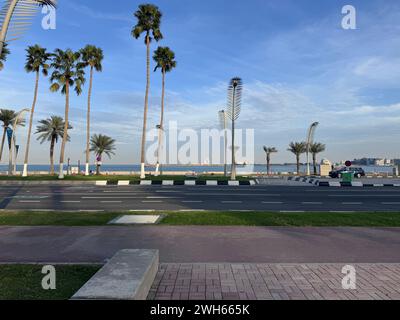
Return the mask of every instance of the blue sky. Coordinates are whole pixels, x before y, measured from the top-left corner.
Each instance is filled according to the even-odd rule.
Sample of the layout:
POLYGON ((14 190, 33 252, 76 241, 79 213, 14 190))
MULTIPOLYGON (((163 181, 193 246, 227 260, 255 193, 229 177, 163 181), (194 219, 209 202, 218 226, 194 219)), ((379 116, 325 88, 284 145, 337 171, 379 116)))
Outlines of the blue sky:
MULTIPOLYGON (((327 144, 327 150, 322 156, 335 161, 364 156, 400 158, 400 36, 400 4, 397 0, 329 1, 301 0, 260 0, 238 1, 207 0, 199 1, 164 0, 154 2, 163 11, 162 31, 165 38, 159 44, 153 43, 153 51, 159 45, 168 46, 175 51, 179 67, 167 76, 167 120, 177 120, 181 128, 213 128, 218 126, 217 111, 225 107, 227 83, 231 77, 240 76, 244 81, 243 111, 238 124, 240 128, 254 128, 256 139, 256 162, 263 162, 262 145, 276 146, 280 151, 273 159, 277 162, 294 161, 293 156, 286 151, 288 142, 304 140, 308 125, 315 120, 321 123, 315 139, 327 144), (342 8, 347 3, 357 8, 357 30, 345 30, 341 28, 342 8)), ((34 76, 23 71, 25 47, 37 43, 51 50, 57 48, 77 50, 89 43, 103 48, 105 56, 103 72, 95 75, 93 103, 93 133, 109 134, 118 141, 117 154, 109 163, 138 163, 145 82, 145 47, 143 41, 131 38, 130 31, 135 22, 133 13, 141 2, 122 0, 107 1, 99 0, 94 1, 60 0, 57 15, 57 29, 45 31, 40 26, 42 15, 38 16, 30 31, 20 40, 9 44, 12 52, 7 61, 5 70, 0 73, 0 107, 18 109, 31 106, 34 76)), ((71 132, 72 142, 68 145, 67 156, 74 160, 83 159, 85 125, 86 91, 81 97, 72 97, 70 117, 74 128, 71 132)), ((53 114, 64 115, 64 96, 48 92, 49 79, 41 79, 36 121, 53 114)), ((152 73, 149 126, 154 127, 158 121, 160 94, 160 75, 152 73)), ((48 163, 48 145, 40 145, 35 141, 31 157, 32 163, 48 163)))

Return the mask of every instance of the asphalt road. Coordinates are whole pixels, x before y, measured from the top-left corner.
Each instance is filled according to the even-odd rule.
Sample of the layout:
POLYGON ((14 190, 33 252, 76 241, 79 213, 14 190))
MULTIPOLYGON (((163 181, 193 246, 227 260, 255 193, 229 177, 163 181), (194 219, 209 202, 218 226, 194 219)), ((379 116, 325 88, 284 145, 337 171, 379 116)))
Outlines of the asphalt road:
POLYGON ((400 211, 400 188, 393 187, 359 188, 330 188, 303 186, 296 187, 286 186, 239 186, 238 187, 222 186, 217 187, 209 186, 134 186, 122 187, 110 186, 106 187, 84 186, 16 186, 0 187, 0 209, 17 210, 101 210, 107 211, 124 210, 246 210, 273 211, 393 211, 400 211))
POLYGON ((226 263, 334 263, 400 263, 400 228, 333 228, 243 227, 177 226, 152 226, 118 227, 106 226, 104 227, 0 227, 0 263, 22 263, 35 262, 40 263, 101 262, 113 256, 118 250, 130 248, 159 249, 161 262, 186 263, 202 263, 211 262, 226 263))

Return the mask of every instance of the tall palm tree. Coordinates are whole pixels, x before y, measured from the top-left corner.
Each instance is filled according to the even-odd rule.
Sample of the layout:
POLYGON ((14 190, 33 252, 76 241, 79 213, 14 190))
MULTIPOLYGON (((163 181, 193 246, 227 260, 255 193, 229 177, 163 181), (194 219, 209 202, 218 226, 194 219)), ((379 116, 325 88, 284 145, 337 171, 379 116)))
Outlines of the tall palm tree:
POLYGON ((271 171, 270 168, 271 156, 273 153, 277 153, 279 151, 274 147, 270 147, 264 146, 264 150, 266 154, 267 168, 267 175, 270 175, 271 171))
POLYGON ((8 0, 4 1, 1 9, 0 22, 1 27, 0 30, 0 57, 2 54, 6 40, 7 34, 11 25, 12 36, 14 37, 13 41, 14 40, 19 37, 26 30, 30 20, 36 13, 38 11, 36 9, 37 5, 42 6, 47 6, 56 7, 56 0, 32 0, 28 1, 24 0, 8 0))
POLYGON ((325 145, 321 143, 312 143, 310 146, 310 151, 313 157, 313 163, 314 171, 314 175, 317 175, 317 155, 320 153, 324 152, 326 149, 326 145, 325 145))
POLYGON ((65 51, 56 48, 52 61, 51 66, 54 70, 51 76, 50 80, 52 83, 50 90, 53 92, 62 91, 60 92, 66 96, 65 105, 65 115, 64 120, 65 120, 63 137, 60 154, 59 180, 64 178, 64 163, 65 147, 67 142, 69 122, 68 123, 69 110, 70 88, 73 88, 78 96, 82 93, 82 87, 85 82, 84 64, 80 60, 80 52, 73 52, 70 48, 65 51))
POLYGON ((160 29, 162 14, 157 6, 150 4, 141 4, 134 15, 137 19, 137 23, 132 30, 132 36, 138 39, 142 33, 145 33, 146 54, 146 86, 144 108, 143 130, 141 148, 141 178, 145 179, 145 151, 146 137, 147 123, 148 103, 150 84, 150 44, 153 38, 157 41, 161 40, 163 36, 160 29))
POLYGON ((115 144, 115 140, 105 135, 100 134, 98 135, 96 134, 91 137, 90 145, 91 145, 90 151, 95 153, 97 159, 96 174, 99 175, 100 173, 100 168, 103 154, 106 154, 111 159, 111 155, 115 155, 114 149, 115 150, 116 149, 115 144))
POLYGON ((4 66, 4 62, 7 60, 7 56, 10 54, 10 50, 7 48, 7 44, 4 44, 4 47, 0 55, 0 71, 3 70, 4 66))
POLYGON ((292 152, 296 157, 297 170, 297 174, 300 175, 300 156, 306 152, 307 148, 307 143, 305 142, 291 142, 289 146, 289 147, 288 151, 292 152))
POLYGON ((160 161, 161 145, 163 138, 164 126, 164 122, 165 88, 165 76, 167 72, 170 72, 176 67, 177 63, 175 60, 175 53, 168 47, 158 47, 154 54, 153 58, 157 65, 154 70, 161 69, 162 77, 162 84, 161 107, 161 112, 159 129, 158 144, 157 159, 156 172, 157 176, 159 172, 160 161))
MULTIPOLYGON (((39 134, 38 139, 42 145, 46 141, 50 141, 50 174, 54 176, 54 154, 55 144, 58 143, 59 138, 63 138, 64 134, 64 129, 65 123, 62 117, 56 116, 51 116, 50 118, 39 121, 39 125, 37 126, 37 130, 35 134, 39 134)), ((72 127, 69 123, 68 129, 72 129, 72 127)), ((67 138, 68 142, 70 139, 69 134, 67 138)))
POLYGON ((87 121, 87 128, 86 151, 86 160, 85 175, 88 176, 89 174, 90 150, 90 122, 91 102, 93 79, 93 74, 95 69, 98 73, 102 71, 102 61, 104 58, 103 51, 102 49, 92 45, 88 45, 79 52, 81 52, 82 60, 86 68, 88 65, 90 68, 90 79, 88 92, 87 121))
MULTIPOLYGON (((3 153, 4 146, 6 134, 7 134, 7 129, 14 124, 14 122, 17 116, 17 112, 13 110, 4 109, 0 109, 0 120, 3 124, 3 133, 0 150, 0 161, 1 161, 3 153)), ((17 125, 24 126, 25 122, 25 120, 20 118, 17 124, 17 125)), ((9 149, 10 151, 10 146, 9 149)))
POLYGON ((48 61, 52 55, 47 52, 45 48, 43 48, 38 45, 34 45, 27 48, 26 50, 27 54, 25 68, 26 72, 30 73, 31 72, 35 73, 36 77, 35 83, 34 96, 31 111, 28 132, 24 163, 23 173, 23 177, 26 177, 28 174, 28 168, 29 154, 30 144, 34 113, 37 100, 40 72, 42 72, 43 76, 47 76, 49 67, 48 61))

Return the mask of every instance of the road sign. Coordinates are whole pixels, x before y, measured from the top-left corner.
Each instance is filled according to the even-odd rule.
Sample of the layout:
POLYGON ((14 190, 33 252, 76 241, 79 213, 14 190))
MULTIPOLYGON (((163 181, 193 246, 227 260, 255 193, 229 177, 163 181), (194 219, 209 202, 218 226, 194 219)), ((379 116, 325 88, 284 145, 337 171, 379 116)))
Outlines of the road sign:
POLYGON ((352 166, 352 162, 350 161, 346 161, 345 163, 346 167, 351 167, 352 166))

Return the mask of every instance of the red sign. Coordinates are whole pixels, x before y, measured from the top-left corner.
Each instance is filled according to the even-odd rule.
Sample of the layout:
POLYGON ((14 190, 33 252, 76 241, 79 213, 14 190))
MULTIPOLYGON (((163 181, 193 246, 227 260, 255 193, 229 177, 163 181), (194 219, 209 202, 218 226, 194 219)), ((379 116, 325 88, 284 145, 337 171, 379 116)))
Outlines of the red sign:
POLYGON ((346 167, 351 167, 352 166, 352 162, 350 161, 346 161, 345 163, 346 167))

